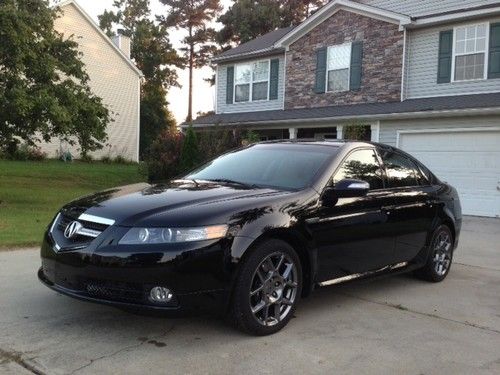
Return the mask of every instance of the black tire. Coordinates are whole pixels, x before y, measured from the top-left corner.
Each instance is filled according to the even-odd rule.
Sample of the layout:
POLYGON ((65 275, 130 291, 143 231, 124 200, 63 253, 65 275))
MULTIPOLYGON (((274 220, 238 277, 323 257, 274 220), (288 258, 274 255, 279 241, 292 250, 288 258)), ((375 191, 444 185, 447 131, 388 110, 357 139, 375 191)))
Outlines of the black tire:
POLYGON ((302 290, 302 272, 300 260, 294 249, 286 242, 275 239, 270 239, 257 245, 241 265, 234 287, 230 317, 237 328, 247 333, 260 336, 269 335, 277 332, 285 326, 293 316, 302 290), (257 310, 263 303, 265 305, 261 310, 257 310), (267 262, 271 260, 272 266, 267 262), (288 272, 288 278, 284 277, 288 272), (275 303, 271 302, 276 299, 275 303))
POLYGON ((440 282, 444 280, 448 274, 451 268, 453 257, 454 240, 453 235, 450 229, 447 225, 440 225, 433 233, 429 247, 429 254, 426 265, 422 268, 416 271, 415 274, 418 278, 432 282, 440 282), (442 242, 447 238, 447 242, 442 242))

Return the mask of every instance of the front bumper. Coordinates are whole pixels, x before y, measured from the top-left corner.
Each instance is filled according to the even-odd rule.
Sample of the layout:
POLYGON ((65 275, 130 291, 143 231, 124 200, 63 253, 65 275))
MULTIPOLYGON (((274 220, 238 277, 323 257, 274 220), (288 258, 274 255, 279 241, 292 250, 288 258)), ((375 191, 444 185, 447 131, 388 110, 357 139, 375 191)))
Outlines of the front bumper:
POLYGON ((43 284, 60 293, 77 299, 129 309, 142 309, 177 313, 191 311, 211 311, 222 312, 226 311, 232 276, 232 265, 230 259, 230 241, 226 239, 218 241, 193 243, 179 245, 119 246, 112 242, 107 245, 103 245, 107 240, 95 241, 85 248, 58 250, 48 233, 41 247, 42 266, 38 272, 38 277, 43 284), (149 301, 149 292, 153 286, 165 286, 173 292, 174 298, 167 304, 160 304, 149 301))

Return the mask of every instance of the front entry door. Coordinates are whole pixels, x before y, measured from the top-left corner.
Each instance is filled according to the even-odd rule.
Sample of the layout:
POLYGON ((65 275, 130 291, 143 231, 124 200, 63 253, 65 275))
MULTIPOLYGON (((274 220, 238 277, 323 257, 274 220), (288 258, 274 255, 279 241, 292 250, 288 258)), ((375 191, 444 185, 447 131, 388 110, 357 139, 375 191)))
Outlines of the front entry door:
POLYGON ((367 196, 359 198, 342 198, 332 207, 320 207, 314 216, 308 220, 309 226, 316 242, 318 253, 318 281, 324 281, 378 269, 393 263, 394 251, 394 237, 391 221, 384 208, 391 205, 392 199, 390 193, 385 190, 380 165, 373 149, 354 150, 344 161, 332 180, 332 185, 343 179, 358 179, 370 183, 371 190, 367 196))

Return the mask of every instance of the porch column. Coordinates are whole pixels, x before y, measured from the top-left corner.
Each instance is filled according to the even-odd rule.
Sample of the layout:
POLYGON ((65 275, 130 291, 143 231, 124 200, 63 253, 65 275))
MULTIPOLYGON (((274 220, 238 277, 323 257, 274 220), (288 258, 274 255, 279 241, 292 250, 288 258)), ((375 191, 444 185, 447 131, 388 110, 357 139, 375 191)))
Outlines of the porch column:
POLYGON ((289 128, 289 139, 296 139, 297 137, 297 128, 289 128))
POLYGON ((371 141, 374 142, 379 142, 380 130, 380 121, 378 121, 370 125, 371 131, 371 141))
POLYGON ((337 127, 336 125, 337 133, 337 139, 343 139, 343 125, 338 125, 337 127))

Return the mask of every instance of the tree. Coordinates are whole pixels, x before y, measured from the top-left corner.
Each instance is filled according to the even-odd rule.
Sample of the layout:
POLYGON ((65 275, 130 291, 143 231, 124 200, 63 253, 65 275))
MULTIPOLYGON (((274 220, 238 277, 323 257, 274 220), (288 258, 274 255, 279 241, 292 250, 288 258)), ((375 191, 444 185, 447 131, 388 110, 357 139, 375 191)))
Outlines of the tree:
POLYGON ((99 16, 100 26, 109 36, 114 35, 113 27, 119 25, 123 34, 130 37, 132 42, 131 57, 144 75, 144 80, 141 90, 141 123, 140 146, 141 156, 145 155, 148 149, 163 130, 167 128, 175 128, 176 122, 168 107, 166 96, 170 88, 179 86, 177 73, 175 67, 183 67, 184 61, 177 53, 170 42, 167 28, 151 19, 151 13, 148 0, 116 0, 113 5, 116 11, 106 11, 99 16))
POLYGON ((19 138, 29 145, 33 145, 42 140, 49 141, 53 137, 58 137, 72 145, 78 143, 83 154, 101 148, 107 138, 106 127, 111 120, 109 112, 100 98, 93 94, 88 84, 89 80, 75 40, 62 38, 64 36, 54 30, 54 21, 59 15, 59 10, 50 7, 47 0, 31 0, 27 1, 3 0, 0 5, 0 147, 4 147, 19 138))
POLYGON ((198 142, 196 134, 191 126, 189 126, 184 139, 180 160, 180 168, 182 172, 187 172, 194 168, 200 161, 199 154, 198 146, 198 142))
POLYGON ((159 17, 161 23, 167 27, 185 30, 187 35, 182 41, 185 47, 182 50, 186 59, 189 72, 189 88, 188 111, 186 122, 191 122, 193 118, 193 74, 195 68, 200 68, 206 65, 210 57, 216 52, 217 48, 214 42, 216 34, 215 30, 207 25, 223 10, 219 0, 159 0, 165 5, 169 7, 169 13, 166 17, 164 16, 159 17))
POLYGON ((246 42, 257 37, 279 28, 295 25, 301 22, 320 6, 324 4, 327 0, 234 0, 233 4, 224 14, 219 17, 218 21, 223 24, 222 28, 217 34, 217 41, 222 46, 232 45, 246 42))

